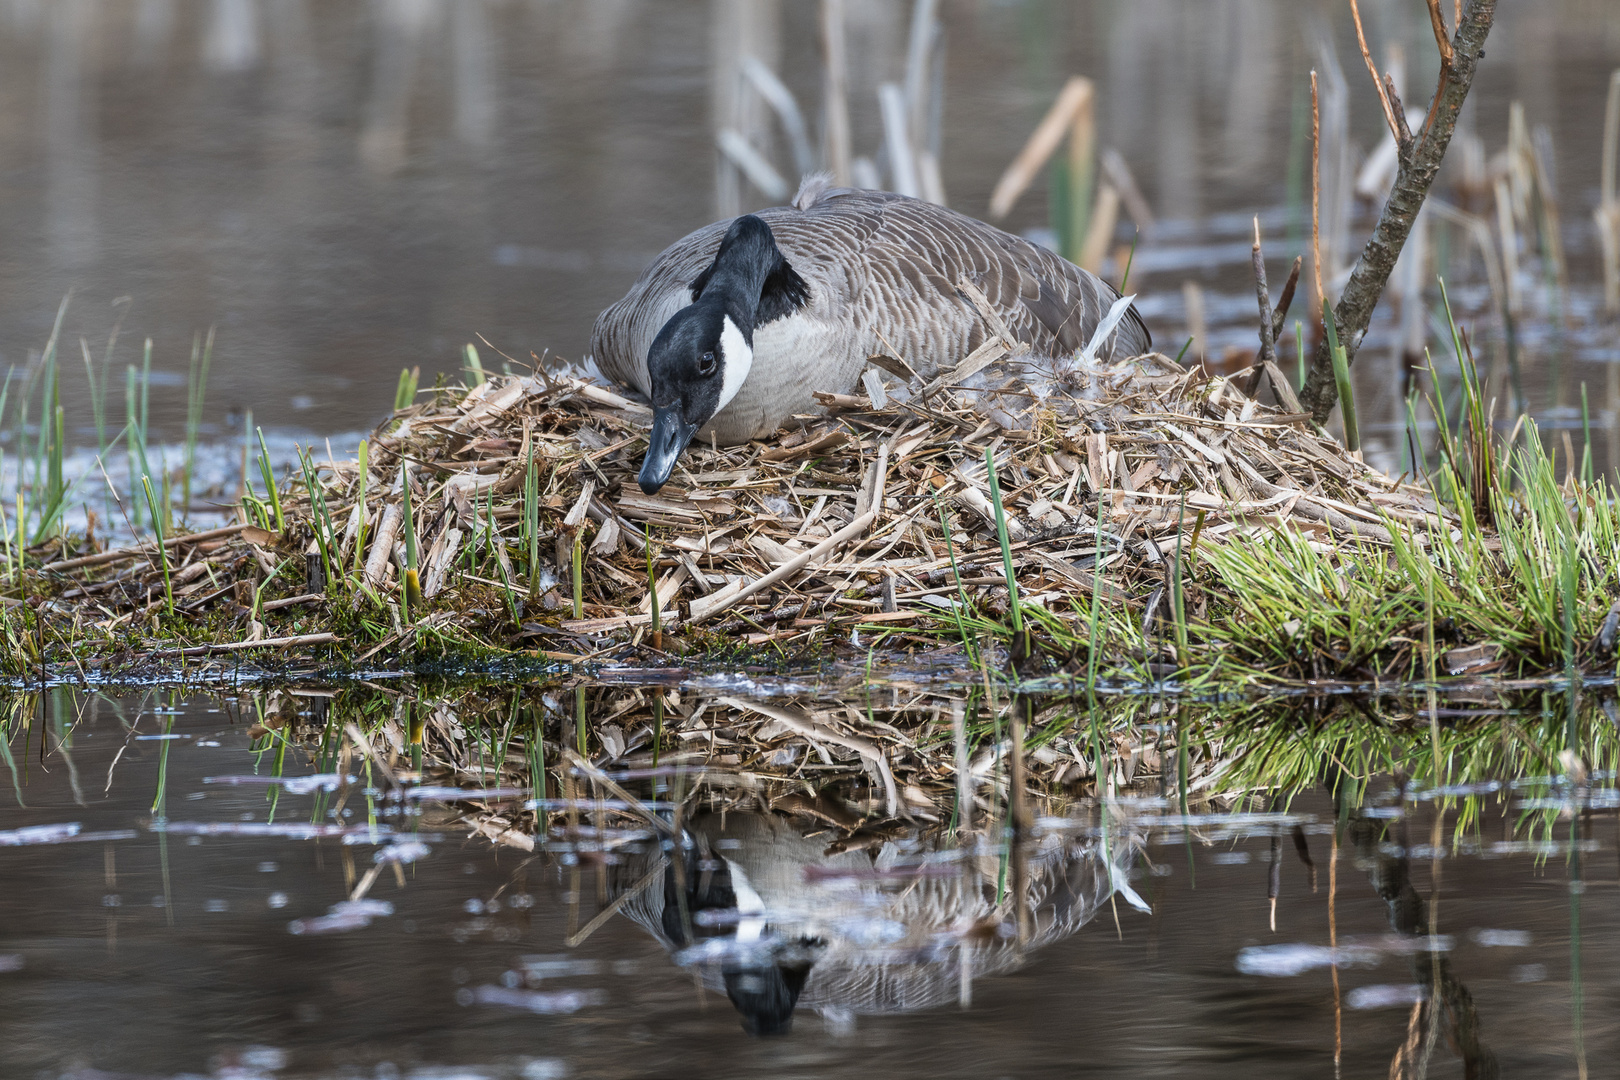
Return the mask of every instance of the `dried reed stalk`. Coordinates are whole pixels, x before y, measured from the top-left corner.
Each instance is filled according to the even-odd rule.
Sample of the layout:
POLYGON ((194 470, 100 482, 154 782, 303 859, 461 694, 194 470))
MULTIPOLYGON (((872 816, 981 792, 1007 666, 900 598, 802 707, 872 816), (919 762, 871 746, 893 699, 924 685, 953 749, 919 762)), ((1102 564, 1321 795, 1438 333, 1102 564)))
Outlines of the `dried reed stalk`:
POLYGON ((1321 311, 1325 295, 1322 279, 1320 229, 1321 180, 1320 167, 1320 115, 1318 77, 1316 71, 1310 72, 1312 139, 1311 169, 1312 181, 1312 215, 1311 234, 1313 278, 1315 291, 1315 311, 1321 311))
POLYGON ((1065 137, 1075 131, 1080 117, 1090 109, 1094 96, 1094 86, 1091 80, 1081 76, 1070 78, 1025 145, 997 182, 992 194, 989 206, 990 217, 995 220, 1003 218, 1035 178, 1065 137))
POLYGON ((848 100, 848 78, 845 27, 845 0, 821 0, 820 25, 824 70, 824 103, 825 111, 824 150, 827 166, 832 171, 836 185, 847 186, 851 183, 851 134, 848 100))

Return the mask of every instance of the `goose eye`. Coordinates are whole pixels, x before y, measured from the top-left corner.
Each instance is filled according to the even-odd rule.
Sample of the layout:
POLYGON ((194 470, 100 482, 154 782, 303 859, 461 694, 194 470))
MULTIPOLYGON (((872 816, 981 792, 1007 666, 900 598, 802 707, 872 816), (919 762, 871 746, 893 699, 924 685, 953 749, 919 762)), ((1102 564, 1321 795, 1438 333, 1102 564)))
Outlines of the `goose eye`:
POLYGON ((711 351, 702 354, 699 358, 698 364, 699 374, 706 376, 712 375, 715 371, 717 366, 717 361, 715 353, 711 351))

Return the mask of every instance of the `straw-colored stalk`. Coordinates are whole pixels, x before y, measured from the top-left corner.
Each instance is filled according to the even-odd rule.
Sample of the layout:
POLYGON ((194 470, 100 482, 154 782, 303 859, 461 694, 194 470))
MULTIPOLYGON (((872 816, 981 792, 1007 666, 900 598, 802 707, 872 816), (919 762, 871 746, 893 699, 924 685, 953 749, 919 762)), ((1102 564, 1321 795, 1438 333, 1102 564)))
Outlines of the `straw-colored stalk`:
POLYGON ((826 163, 838 185, 847 187, 851 182, 851 133, 848 99, 848 74, 845 29, 845 0, 821 0, 820 25, 823 56, 825 125, 824 136, 824 151, 826 163))
POLYGON ((1605 310, 1611 314, 1620 313, 1620 196, 1617 192, 1616 176, 1620 155, 1620 68, 1611 73, 1607 98, 1603 134, 1601 168, 1601 201, 1595 212, 1595 220, 1602 253, 1605 310))
MULTIPOLYGON (((1090 116, 1094 97, 1094 85, 1090 79, 1074 75, 1065 85, 1022 149, 997 182, 990 199, 989 214, 994 221, 1005 217, 1020 196, 1029 186, 1066 136, 1070 137, 1071 170, 1076 162, 1089 166, 1093 126, 1090 116)), ((1071 184, 1077 173, 1071 171, 1071 184)))
POLYGON ((1322 262, 1320 233, 1321 197, 1320 148, 1320 112, 1318 79, 1317 72, 1313 69, 1310 74, 1311 96, 1311 169, 1312 199, 1311 230, 1312 268, 1316 306, 1321 309, 1326 299, 1322 276, 1322 262))

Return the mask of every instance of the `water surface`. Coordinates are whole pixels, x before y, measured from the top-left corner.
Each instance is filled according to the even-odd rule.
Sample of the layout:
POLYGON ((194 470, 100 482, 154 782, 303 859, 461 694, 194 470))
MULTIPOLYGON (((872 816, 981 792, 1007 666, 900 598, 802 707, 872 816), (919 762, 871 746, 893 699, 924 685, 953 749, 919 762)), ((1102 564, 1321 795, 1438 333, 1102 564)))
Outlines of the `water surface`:
MULTIPOLYGON (((1391 726, 1340 757, 1376 766, 1378 738, 1415 766, 1437 737, 1462 783, 1437 791, 1422 779, 1303 780, 1295 797, 1210 801, 1175 780, 1176 759, 1150 709, 1123 727, 1117 710, 1098 717, 1122 748, 1101 802, 1092 783, 1035 758, 1042 788, 1028 840, 1009 850, 991 784, 1004 775, 988 756, 970 833, 960 833, 949 794, 911 792, 906 753, 885 743, 911 819, 885 813, 882 787, 841 744, 769 728, 783 716, 831 717, 814 699, 710 700, 706 720, 674 715, 650 743, 624 686, 587 694, 587 753, 620 779, 618 792, 588 786, 577 771, 552 767, 545 798, 585 797, 532 852, 469 835, 469 822, 522 821, 521 799, 467 773, 505 746, 517 768, 528 702, 542 715, 553 762, 577 741, 573 695, 536 688, 486 713, 462 692, 420 694, 417 713, 373 692, 307 687, 301 696, 26 700, 2 729, 12 767, 0 772, 0 1076, 545 1077, 723 1075, 1096 1075, 1299 1076, 1342 1075, 1420 1075, 1414 1056, 1430 1056, 1430 1074, 1577 1076, 1613 1055, 1615 1030, 1602 1005, 1617 992, 1608 958, 1620 940, 1610 895, 1620 877, 1612 771, 1517 776, 1511 753, 1491 760, 1492 730, 1562 731, 1568 715, 1560 699, 1461 704, 1443 731, 1403 727, 1401 706, 1370 704, 1391 726), (424 782, 470 789, 454 803, 382 797, 391 787, 342 730, 357 723, 390 769, 413 775, 412 715, 424 720, 424 782), (722 766, 745 731, 770 741, 754 765, 722 766), (671 870, 663 837, 679 835, 682 871, 671 870), (652 815, 613 811, 625 794, 652 815), (833 819, 867 814, 854 835, 833 819), (704 767, 711 786, 689 799, 704 767), (771 1038, 744 1031, 791 1025, 771 1038)), ((1612 764, 1614 741, 1600 702, 1586 701, 1571 732, 1588 760, 1612 764)), ((1082 712, 1051 747, 1080 761, 1097 745, 1082 712)), ((1299 711, 1302 741, 1351 721, 1315 706, 1299 711)), ((873 703, 884 723, 903 721, 886 694, 873 703)), ((1219 723, 1219 715, 1180 713, 1178 723, 1219 723)))
MULTIPOLYGON (((155 341, 154 437, 177 435, 193 334, 218 327, 207 426, 232 433, 243 408, 262 423, 320 435, 368 428, 388 407, 400 368, 456 372, 461 347, 481 335, 512 358, 585 352, 591 322, 659 249, 699 225, 772 201, 717 161, 716 127, 737 126, 791 179, 797 174, 779 125, 737 82, 740 56, 757 55, 799 98, 814 137, 821 121, 816 5, 775 0, 604 0, 574 4, 533 0, 7 0, 0 4, 0 97, 10 122, 0 128, 0 275, 8 300, 0 337, 0 364, 22 364, 44 344, 63 294, 76 290, 65 326, 69 418, 88 443, 90 418, 79 383, 81 335, 98 359, 120 318, 123 336, 112 354, 113 412, 121 417, 122 372, 148 336, 155 341)), ((1081 5, 1042 0, 944 0, 937 144, 946 197, 953 207, 982 216, 992 187, 1069 74, 1096 80, 1098 144, 1121 152, 1160 226, 1143 237, 1134 278, 1158 344, 1175 354, 1189 331, 1183 283, 1205 289, 1206 340, 1194 349, 1218 359, 1232 344, 1253 349, 1254 305, 1246 262, 1250 215, 1265 214, 1275 280, 1304 242, 1302 107, 1310 67, 1349 87, 1342 168, 1353 168, 1383 134, 1340 2, 1120 0, 1081 5)), ((1578 409, 1581 380, 1604 410, 1613 348, 1576 332, 1591 312, 1601 107, 1610 69, 1620 62, 1620 30, 1602 0, 1503 0, 1464 128, 1486 158, 1506 146, 1510 101, 1522 101, 1528 126, 1546 128, 1575 296, 1545 295, 1533 237, 1522 236, 1530 403, 1578 409), (1557 332, 1559 310, 1579 315, 1571 338, 1557 332)), ((874 0, 848 5, 853 145, 888 184, 876 88, 904 76, 912 4, 874 0)), ((1363 7, 1381 64, 1403 47, 1414 109, 1433 75, 1432 44, 1421 6, 1374 0, 1363 7)), ((1484 270, 1458 232, 1426 280, 1426 302, 1436 301, 1432 273, 1484 288, 1484 270)), ((1006 222, 1017 231, 1050 226, 1047 183, 1038 182, 1006 222)), ((1367 207, 1344 199, 1349 228, 1338 266, 1368 229, 1367 207)), ((1489 200, 1469 202, 1449 172, 1440 194, 1494 221, 1489 200)), ((1473 295, 1481 335, 1498 332, 1486 300, 1473 295)), ((1367 361, 1368 393, 1389 381, 1381 359, 1367 361)), ((1399 417, 1383 405, 1362 410, 1368 425, 1399 417)))

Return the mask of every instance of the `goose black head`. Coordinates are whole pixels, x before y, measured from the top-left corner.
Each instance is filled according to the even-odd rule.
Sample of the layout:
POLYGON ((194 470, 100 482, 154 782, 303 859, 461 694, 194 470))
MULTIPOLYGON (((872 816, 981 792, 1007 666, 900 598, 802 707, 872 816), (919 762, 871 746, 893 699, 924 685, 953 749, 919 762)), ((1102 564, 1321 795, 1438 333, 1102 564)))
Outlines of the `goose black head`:
POLYGON ((679 456, 700 428, 736 396, 752 364, 752 319, 738 320, 717 297, 704 297, 680 311, 662 328, 651 346, 648 361, 654 416, 647 454, 637 480, 647 495, 657 492, 667 481, 679 456))
POLYGON ((656 493, 668 479, 680 454, 700 429, 737 396, 753 364, 753 335, 756 325, 782 316, 802 305, 809 295, 803 281, 787 264, 768 225, 759 217, 747 214, 731 223, 713 262, 691 285, 693 303, 677 312, 660 330, 649 349, 648 370, 654 417, 647 454, 637 480, 646 494, 656 493))

